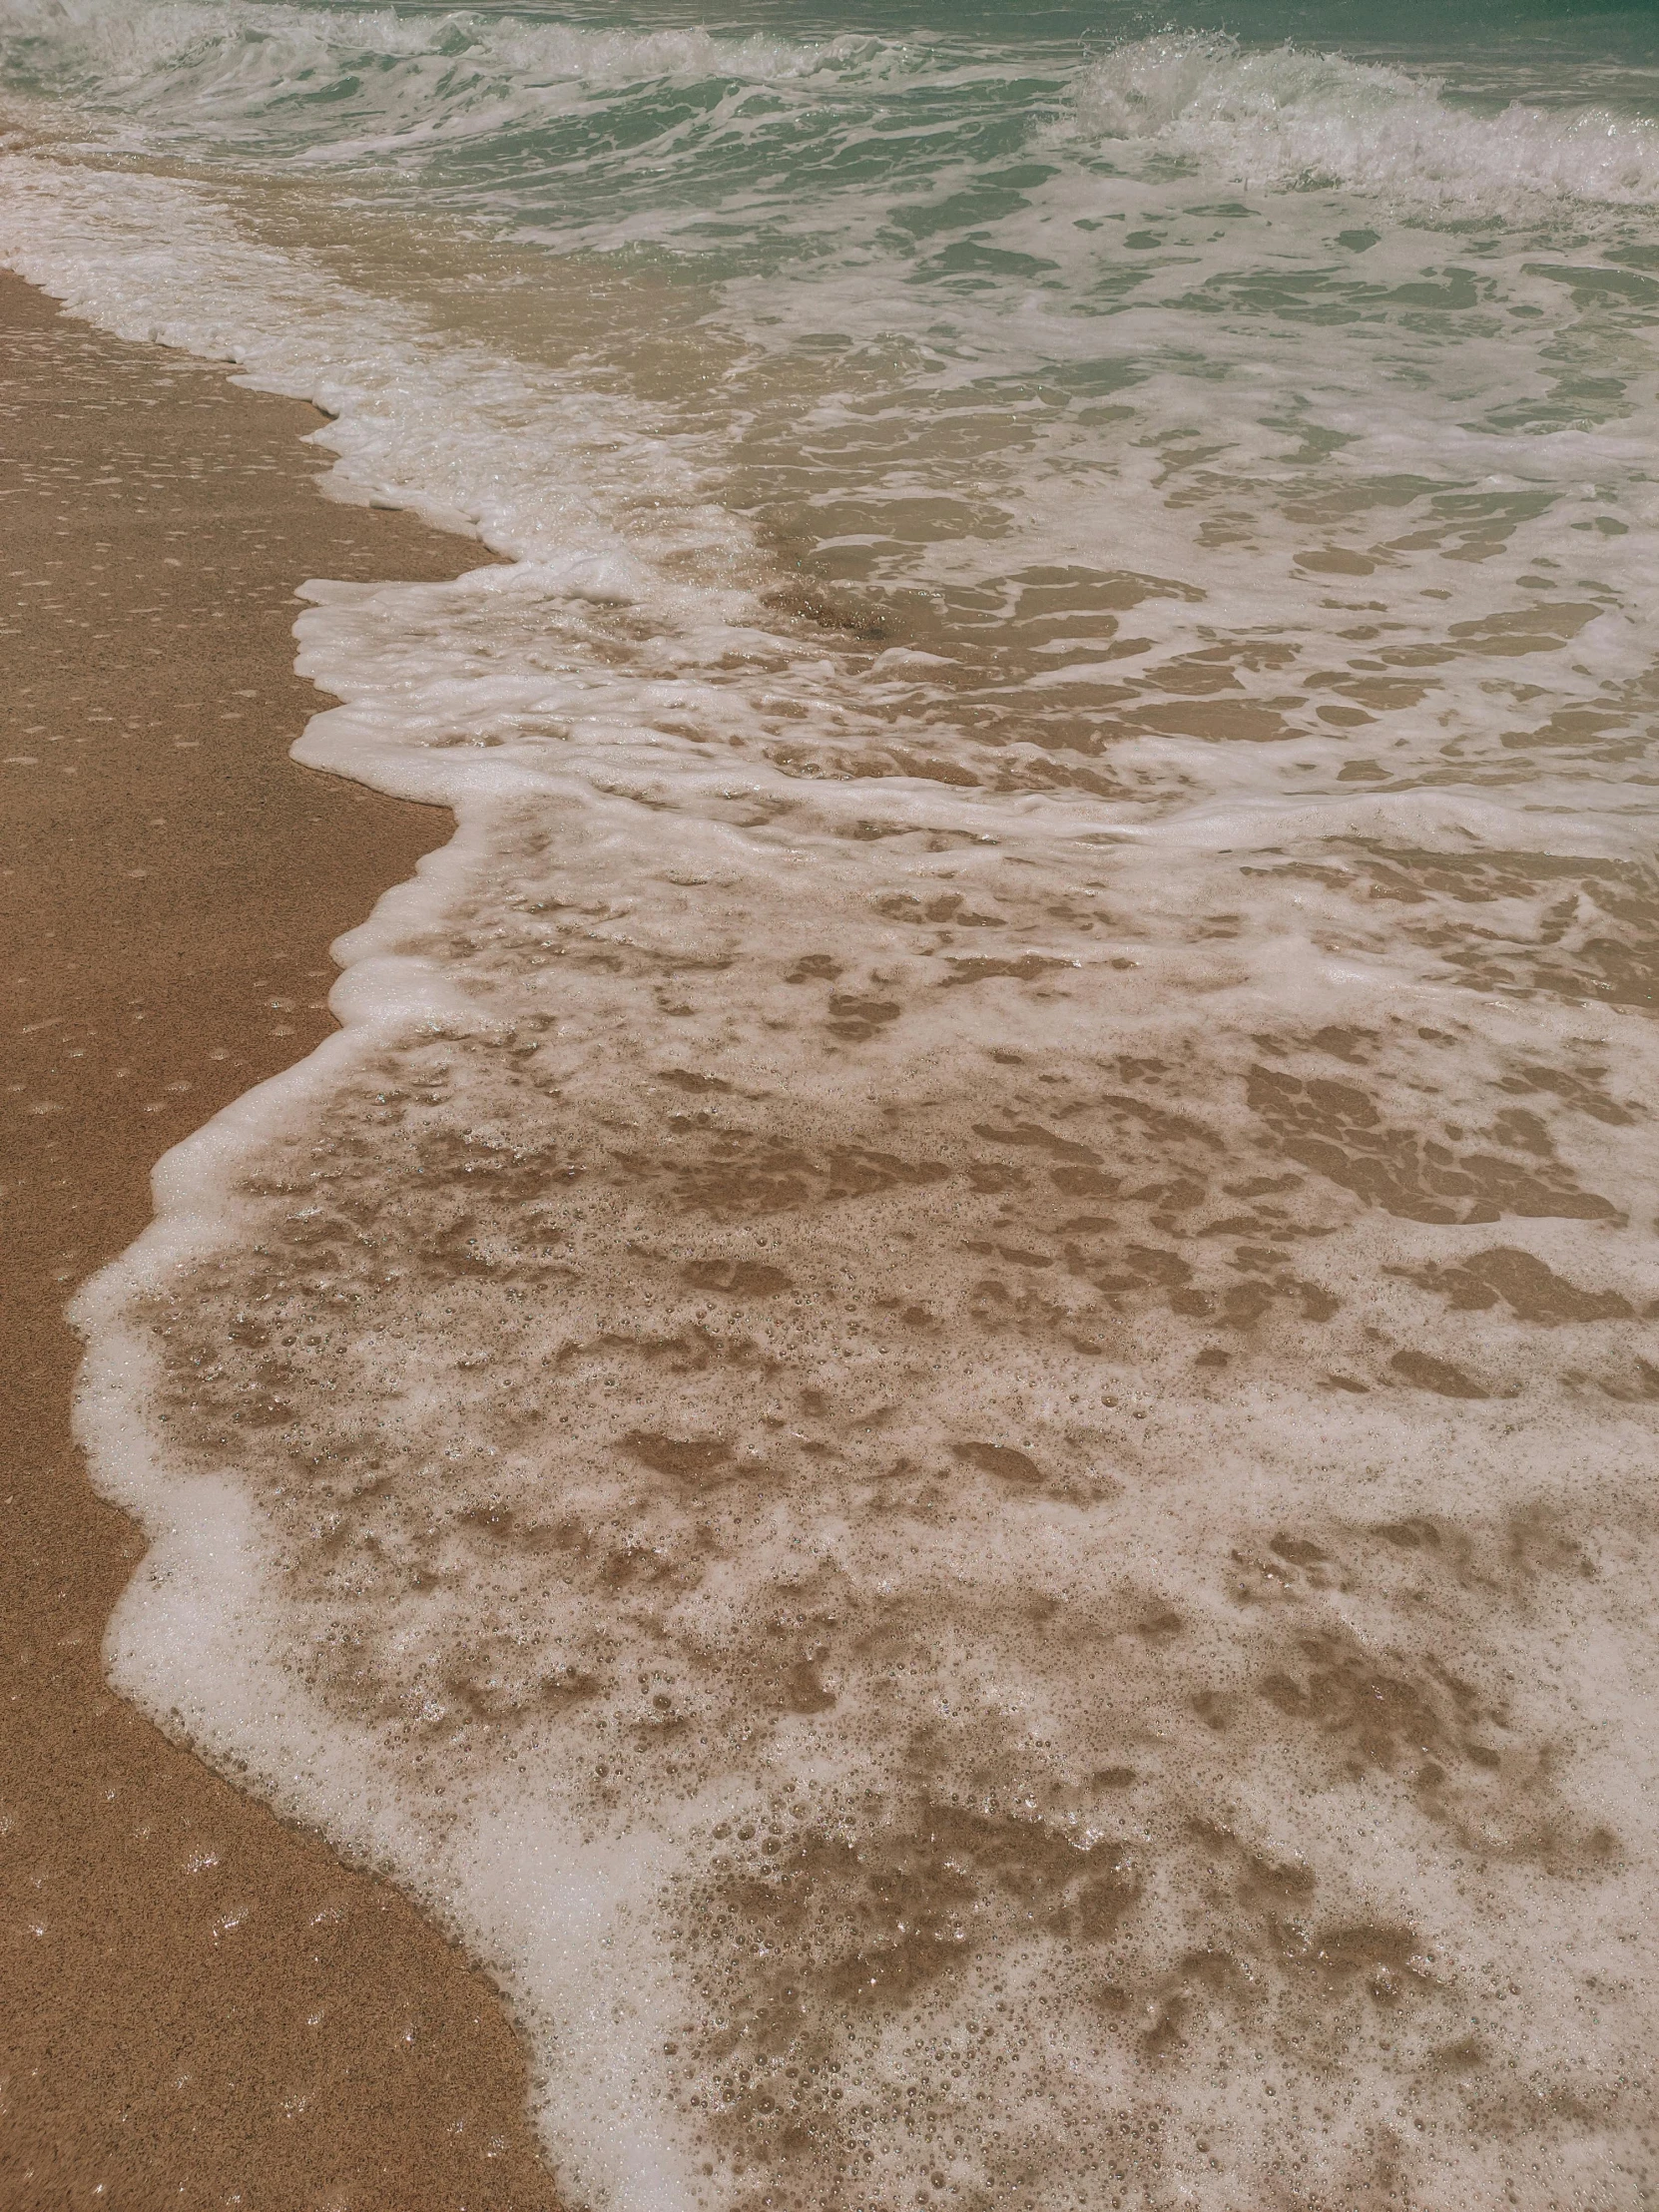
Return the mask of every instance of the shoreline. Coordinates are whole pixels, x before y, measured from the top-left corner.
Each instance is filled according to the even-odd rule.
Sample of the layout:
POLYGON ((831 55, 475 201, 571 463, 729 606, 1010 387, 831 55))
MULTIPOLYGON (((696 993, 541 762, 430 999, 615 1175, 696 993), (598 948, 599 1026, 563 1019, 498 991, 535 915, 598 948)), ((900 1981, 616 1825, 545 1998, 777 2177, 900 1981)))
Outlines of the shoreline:
POLYGON ((0 325, 9 349, 0 509, 8 540, 5 713, 7 1136, 0 1193, 5 1229, 5 1555, 2 1917, 12 1994, 0 2035, 0 2191, 19 2204, 201 2205, 552 2208, 554 2193, 526 2113, 524 2052, 495 1992, 399 1894, 356 1872, 168 1742, 105 1685, 98 1657, 107 1616, 146 1546, 135 1524, 92 1492, 69 1432, 70 1393, 81 1357, 64 1302, 150 1219, 149 1172, 160 1155, 248 1088, 297 1061, 330 1031, 328 943, 450 833, 448 816, 296 767, 286 750, 325 698, 293 674, 294 589, 306 578, 444 580, 489 557, 406 516, 327 501, 299 438, 321 418, 308 406, 236 388, 223 368, 104 335, 0 270, 0 325))

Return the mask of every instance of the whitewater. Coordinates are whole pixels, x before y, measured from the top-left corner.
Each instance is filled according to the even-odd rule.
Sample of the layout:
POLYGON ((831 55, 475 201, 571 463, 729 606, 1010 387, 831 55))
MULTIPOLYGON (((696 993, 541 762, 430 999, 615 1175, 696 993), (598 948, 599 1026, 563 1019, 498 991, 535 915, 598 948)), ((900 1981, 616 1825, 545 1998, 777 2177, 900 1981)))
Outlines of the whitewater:
POLYGON ((305 583, 296 664, 327 699, 295 750, 306 765, 454 810, 455 837, 335 946, 337 1035, 163 1160, 151 1229, 78 1297, 81 1431, 99 1485, 151 1539, 107 1637, 110 1679, 199 1756, 412 1894, 494 1976, 525 2033, 548 2158, 573 2212, 1168 2207, 1645 2208, 1659 2200, 1654 1410, 1659 1405, 1654 645, 1659 596, 1659 49, 1645 11, 1397 10, 1385 39, 1343 4, 1148 19, 1129 7, 688 10, 0 0, 0 258, 88 318, 317 404, 330 497, 405 507, 481 546, 453 585, 305 583))

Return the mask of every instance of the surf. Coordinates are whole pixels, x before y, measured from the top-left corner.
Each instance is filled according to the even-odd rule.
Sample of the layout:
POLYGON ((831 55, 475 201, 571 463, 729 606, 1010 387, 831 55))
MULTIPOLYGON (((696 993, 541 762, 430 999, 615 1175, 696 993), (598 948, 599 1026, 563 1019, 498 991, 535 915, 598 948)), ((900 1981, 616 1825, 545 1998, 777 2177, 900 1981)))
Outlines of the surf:
POLYGON ((567 2187, 616 2207, 1261 2201, 1432 2187, 1446 2204, 1641 2202, 1638 2088, 1654 1966, 1643 1923, 1653 1306, 1651 709, 1651 122, 1587 63, 1549 93, 1519 64, 1347 55, 1192 31, 1100 44, 936 22, 926 36, 290 7, 114 12, 80 1, 8 14, 1 254, 82 313, 319 404, 330 496, 410 506, 499 556, 450 586, 306 586, 296 652, 324 699, 299 758, 456 813, 456 838, 337 946, 339 1035, 161 1164, 156 1224, 77 1304, 89 1348, 80 1418, 99 1481, 153 1536, 109 1636, 111 1678, 185 1742, 416 1895, 508 1991, 536 2056, 538 2120, 567 2187))

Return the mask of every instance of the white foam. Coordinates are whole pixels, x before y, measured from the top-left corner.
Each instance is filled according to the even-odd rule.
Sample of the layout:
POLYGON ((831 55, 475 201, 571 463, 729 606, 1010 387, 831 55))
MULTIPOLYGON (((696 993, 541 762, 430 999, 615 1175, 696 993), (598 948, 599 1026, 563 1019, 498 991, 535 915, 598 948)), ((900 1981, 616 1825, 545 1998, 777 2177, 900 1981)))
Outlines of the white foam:
MULTIPOLYGON (((941 1011, 925 905, 1000 912, 1018 929, 1076 870, 1046 846, 873 850, 682 819, 666 855, 635 808, 545 799, 500 810, 421 926, 406 894, 358 933, 358 959, 419 957, 437 939, 471 1010, 423 1034, 360 1027, 191 1144, 161 1180, 157 1227, 79 1305, 93 1347, 82 1423, 105 1479, 163 1536, 111 1635, 119 1682, 292 1809, 415 1888, 511 1990, 542 2067, 549 2142, 575 2183, 619 2204, 728 2203, 757 2154, 776 2183, 813 2193, 866 2153, 888 2191, 938 2160, 987 2187, 1038 2155, 1054 2201, 1090 2205, 1098 2144, 1157 2111, 1159 2141, 1139 2144, 1145 2188, 1165 2187, 1218 2144, 1243 2185, 1273 2173, 1279 2125, 1234 2092, 1218 2052, 1237 1975, 1267 2008, 1246 2032, 1319 2157, 1349 2171, 1368 2149, 1368 2113, 1428 2113, 1442 2201, 1474 2205, 1507 2168, 1461 2128, 1455 2091, 1423 2086, 1477 2004, 1485 2065, 1524 2056, 1533 2083, 1606 2064, 1649 1983, 1646 1951, 1618 1950, 1651 1844, 1636 1769, 1617 1751, 1635 1690, 1647 1527, 1634 1489, 1649 1425, 1575 1394, 1566 1374, 1585 1361, 1616 1392, 1642 1340, 1632 1310, 1652 1294, 1647 1235, 1625 1233, 1595 1192, 1611 1187, 1645 1222, 1659 1195, 1630 1113, 1648 1087, 1617 1017, 1488 1007, 1396 973, 1381 1000, 1350 972, 1293 971, 1295 938, 1255 940, 1271 982, 1159 945, 1155 877, 1100 864, 1118 920, 1087 963, 972 988, 941 1011), (1532 1121, 1506 1137, 1378 1155, 1401 1181, 1381 1210, 1364 1197, 1370 1131, 1524 1095, 1532 1121), (1036 2133, 987 2139, 915 2049, 980 2048, 961 2094, 1028 2113, 1036 2133), (1278 1242, 1241 1274, 1195 1232, 1254 1181, 1282 1194, 1231 1236, 1278 1242), (830 944, 855 1007, 880 987, 898 1025, 848 1044, 809 948, 830 944), (1462 1184, 1524 1218, 1422 1221, 1422 1200, 1462 1184), (1350 2089, 1329 2101, 1304 2047, 1336 2037, 1350 2089), (1439 1277, 1479 1289, 1502 1317, 1445 1315, 1439 1277), (1259 1118, 1242 1115, 1239 1057, 1268 1053, 1259 1118), (1360 1067, 1318 1043, 1332 1018, 1367 1030, 1360 1067), (1487 1983, 1516 1982, 1522 2042, 1490 2016, 1487 1983), (1519 1961, 1516 1921, 1547 1914, 1558 1941, 1519 1961), (1237 1365, 1194 1390, 1193 1349, 1229 1345, 1237 1365), (1552 1100, 1563 1050, 1582 1093, 1611 1123, 1552 1100), (1189 1221, 1157 1219, 1169 1176, 1186 1176, 1189 1221), (168 1656, 187 1612, 198 1659, 181 1671, 168 1656), (850 2129, 833 2087, 858 2082, 864 2116, 850 2129), (1529 1328, 1528 1297, 1583 1317, 1529 1328), (165 1435, 167 1456, 132 1467, 133 1438, 165 1435), (1624 1057, 1621 1092, 1597 1092, 1594 1068, 1624 1057), (1090 1976, 1118 2008, 1091 2028, 1090 1976)), ((1575 2137, 1533 2136, 1547 2188, 1575 2137)), ((1070 942, 1051 917, 1036 940, 1052 961, 1070 942)))

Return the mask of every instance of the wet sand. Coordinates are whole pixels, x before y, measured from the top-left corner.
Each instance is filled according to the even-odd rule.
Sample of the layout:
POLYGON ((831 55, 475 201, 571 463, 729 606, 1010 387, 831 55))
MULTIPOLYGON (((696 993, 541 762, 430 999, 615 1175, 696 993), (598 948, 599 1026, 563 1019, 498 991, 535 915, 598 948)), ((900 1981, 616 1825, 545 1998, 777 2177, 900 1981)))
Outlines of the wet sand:
POLYGON ((0 272, 3 716, 5 1131, 3 1153, 4 1417, 0 1916, 7 2000, 0 2010, 0 2203, 30 2210, 61 2205, 532 2208, 554 2201, 524 2113, 524 2058, 492 1990, 403 1901, 233 1791, 106 1690, 98 1659, 104 1624, 144 1545, 133 1523, 93 1495, 71 1440, 68 1405, 80 1348, 61 1315, 73 1288, 143 1229, 155 1158, 228 1101, 306 1052, 329 1028, 327 943, 449 833, 448 818, 298 770, 285 753, 319 698, 292 674, 293 587, 307 576, 445 578, 479 562, 478 547, 317 496, 309 408, 237 390, 220 369, 102 336, 0 272))

